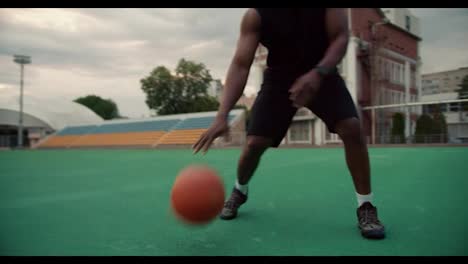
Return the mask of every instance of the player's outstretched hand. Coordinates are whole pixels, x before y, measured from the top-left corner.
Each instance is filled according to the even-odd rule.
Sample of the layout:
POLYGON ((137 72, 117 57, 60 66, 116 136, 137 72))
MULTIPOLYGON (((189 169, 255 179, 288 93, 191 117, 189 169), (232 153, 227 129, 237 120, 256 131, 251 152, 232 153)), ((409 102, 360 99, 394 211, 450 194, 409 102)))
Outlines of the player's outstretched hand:
POLYGON ((221 136, 226 135, 229 131, 229 129, 227 121, 225 118, 216 118, 212 125, 211 126, 206 132, 202 134, 197 142, 192 146, 193 152, 195 154, 199 152, 201 150, 203 150, 203 153, 206 153, 211 145, 215 139, 221 136))

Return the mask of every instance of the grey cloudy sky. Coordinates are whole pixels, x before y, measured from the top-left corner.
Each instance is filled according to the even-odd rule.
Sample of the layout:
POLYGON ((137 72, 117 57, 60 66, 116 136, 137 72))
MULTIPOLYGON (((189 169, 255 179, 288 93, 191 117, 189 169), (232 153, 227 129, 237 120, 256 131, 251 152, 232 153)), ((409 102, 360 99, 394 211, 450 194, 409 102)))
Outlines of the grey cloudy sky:
MULTIPOLYGON (((56 97, 67 101, 88 94, 94 94, 113 99, 118 104, 121 114, 132 117, 148 116, 148 110, 144 102, 145 96, 141 90, 139 80, 147 75, 155 66, 164 65, 172 69, 181 57, 205 63, 214 77, 224 80, 227 68, 235 47, 240 20, 245 9, 211 9, 0 9, 0 94, 18 94, 19 67, 12 62, 12 54, 26 54, 32 56, 33 64, 26 67, 26 93, 39 97, 56 97)), ((423 73, 451 69, 468 65, 468 53, 465 48, 468 41, 468 9, 414 9, 410 10, 420 18, 423 39, 421 53, 423 60, 423 73)), ((252 93, 256 80, 253 72, 246 88, 246 94, 252 93)))

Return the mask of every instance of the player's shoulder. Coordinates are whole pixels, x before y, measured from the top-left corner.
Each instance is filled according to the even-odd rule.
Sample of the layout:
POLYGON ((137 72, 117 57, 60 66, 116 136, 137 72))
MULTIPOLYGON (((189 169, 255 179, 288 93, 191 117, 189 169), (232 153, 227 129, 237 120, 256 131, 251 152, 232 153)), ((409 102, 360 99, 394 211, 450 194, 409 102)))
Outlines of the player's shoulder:
POLYGON ((249 11, 253 13, 259 17, 261 18, 262 17, 270 15, 270 14, 274 13, 275 9, 273 8, 250 8, 249 11))
POLYGON ((244 16, 244 18, 254 19, 258 19, 260 18, 263 11, 261 9, 257 8, 249 8, 245 11, 244 16))
POLYGON ((248 8, 244 14, 242 21, 242 28, 246 29, 253 30, 257 31, 259 28, 261 24, 261 17, 259 12, 254 8, 248 8))

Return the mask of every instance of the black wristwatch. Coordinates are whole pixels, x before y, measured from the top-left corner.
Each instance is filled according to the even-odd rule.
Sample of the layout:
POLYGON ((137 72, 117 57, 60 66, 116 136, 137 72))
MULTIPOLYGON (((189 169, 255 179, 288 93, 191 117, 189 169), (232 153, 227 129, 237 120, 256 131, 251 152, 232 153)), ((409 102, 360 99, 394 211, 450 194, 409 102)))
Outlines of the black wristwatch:
POLYGON ((314 69, 323 77, 329 76, 330 75, 336 72, 336 67, 331 68, 323 66, 316 66, 314 69))

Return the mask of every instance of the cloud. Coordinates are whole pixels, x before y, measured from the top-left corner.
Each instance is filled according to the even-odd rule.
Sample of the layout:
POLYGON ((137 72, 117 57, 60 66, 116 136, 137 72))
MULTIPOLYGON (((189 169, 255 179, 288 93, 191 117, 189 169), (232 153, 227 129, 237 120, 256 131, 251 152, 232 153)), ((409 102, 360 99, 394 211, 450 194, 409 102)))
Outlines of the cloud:
MULTIPOLYGON (((224 79, 236 45, 241 18, 246 9, 208 8, 195 9, 163 8, 154 9, 90 8, 88 9, 0 9, 0 93, 8 87, 16 90, 19 80, 19 68, 12 60, 12 54, 24 54, 32 56, 32 64, 26 66, 26 90, 39 96, 65 98, 69 100, 91 93, 112 99, 117 102, 122 114, 131 117, 139 117, 150 114, 145 104, 145 96, 140 87, 140 80, 148 75, 155 66, 164 65, 173 71, 179 59, 184 58, 204 63, 208 68, 214 78, 224 79)), ((467 64, 464 46, 467 41, 467 9, 410 9, 420 18, 423 40, 422 44, 423 72, 456 68, 467 64)), ((250 94, 258 84, 258 73, 253 66, 245 93, 250 94)))
POLYGON ((468 30, 465 25, 468 25, 468 9, 456 8, 439 8, 435 9, 429 8, 412 8, 411 11, 420 18, 421 32, 422 36, 421 49, 421 55, 423 63, 422 69, 422 73, 428 73, 440 71, 444 71, 468 66, 468 52, 466 49, 466 43, 468 43, 468 30))
POLYGON ((184 58, 203 62, 211 71, 213 77, 223 79, 230 61, 230 57, 234 50, 241 16, 245 9, 0 9, 0 85, 17 85, 19 77, 18 68, 11 60, 12 54, 26 54, 31 56, 33 63, 26 67, 26 85, 30 91, 49 96, 60 96, 71 99, 90 93, 113 99, 117 102, 123 115, 138 116, 149 113, 140 86, 139 80, 144 77, 155 67, 161 65, 174 69, 179 59, 184 58))

